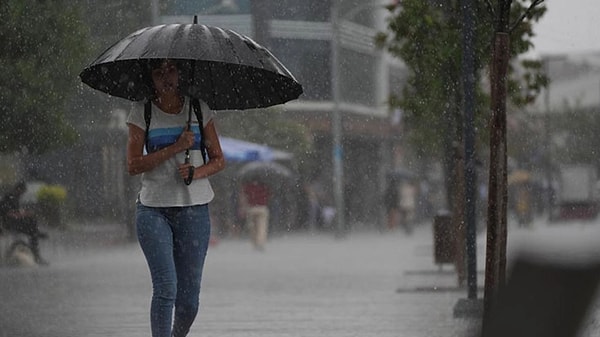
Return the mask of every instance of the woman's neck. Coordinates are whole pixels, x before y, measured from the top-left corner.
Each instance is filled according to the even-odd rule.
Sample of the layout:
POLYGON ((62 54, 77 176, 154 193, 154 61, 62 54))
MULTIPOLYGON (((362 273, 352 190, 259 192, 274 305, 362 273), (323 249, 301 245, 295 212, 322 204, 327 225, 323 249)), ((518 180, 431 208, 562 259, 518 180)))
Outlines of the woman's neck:
POLYGON ((184 100, 183 96, 177 95, 173 95, 163 96, 165 95, 155 98, 154 101, 155 105, 165 112, 169 114, 176 114, 180 112, 183 108, 184 100))

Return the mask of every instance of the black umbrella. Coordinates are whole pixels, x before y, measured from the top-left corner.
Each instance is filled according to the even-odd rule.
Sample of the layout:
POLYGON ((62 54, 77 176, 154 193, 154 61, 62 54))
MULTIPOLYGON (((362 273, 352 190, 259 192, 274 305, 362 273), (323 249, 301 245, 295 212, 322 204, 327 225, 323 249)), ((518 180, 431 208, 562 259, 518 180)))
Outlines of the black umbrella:
MULTIPOLYGON (((174 24, 154 26, 141 29, 119 41, 105 51, 93 62, 80 73, 81 80, 91 87, 111 95, 135 101, 147 100, 154 93, 148 65, 149 60, 171 59, 176 61, 180 72, 180 89, 190 97, 203 100, 212 110, 224 110, 261 108, 284 103, 299 97, 303 91, 301 86, 287 69, 268 50, 247 37, 231 30, 197 24, 196 15, 193 24, 174 24)), ((186 184, 190 183, 194 168, 190 168, 190 178, 185 180, 186 184)), ((190 122, 193 104, 191 99, 189 111, 190 122)), ((189 149, 186 153, 186 163, 189 162, 189 149)))
POLYGON ((260 108, 284 103, 297 98, 303 93, 302 87, 280 61, 265 48, 248 37, 231 30, 194 23, 160 25, 141 29, 119 41, 105 51, 93 62, 81 72, 80 77, 83 82, 93 88, 115 96, 135 101, 146 100, 153 92, 147 61, 153 59, 167 59, 176 60, 180 69, 182 91, 191 97, 204 100, 212 110, 230 110, 260 108))

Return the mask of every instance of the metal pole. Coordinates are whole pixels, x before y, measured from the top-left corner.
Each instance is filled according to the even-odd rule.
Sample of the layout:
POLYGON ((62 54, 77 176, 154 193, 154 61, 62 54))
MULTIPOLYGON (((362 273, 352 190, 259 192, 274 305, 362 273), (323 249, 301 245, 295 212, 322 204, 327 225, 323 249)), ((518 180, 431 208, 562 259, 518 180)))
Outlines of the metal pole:
POLYGON ((551 152, 551 142, 550 119, 552 108, 550 100, 551 96, 550 89, 552 81, 550 74, 550 62, 557 61, 562 61, 566 59, 566 56, 558 54, 559 55, 548 55, 542 57, 543 68, 548 80, 545 90, 544 100, 545 108, 545 112, 542 117, 544 132, 544 169, 548 186, 545 197, 545 205, 548 211, 548 220, 550 221, 554 220, 553 215, 553 203, 551 191, 552 191, 552 175, 551 152))
MULTIPOLYGON (((344 154, 343 145, 343 123, 342 112, 340 108, 341 97, 340 84, 340 58, 339 54, 341 37, 340 30, 340 6, 341 0, 331 0, 331 25, 332 29, 331 46, 331 92, 333 105, 331 113, 331 118, 333 173, 333 194, 336 212, 336 219, 335 230, 337 236, 343 236, 345 231, 345 211, 344 188, 344 181, 343 158, 344 154)), ((358 6, 343 14, 343 18, 350 18, 366 8, 377 6, 382 6, 378 3, 370 3, 366 2, 358 6)))
POLYGON ((546 59, 543 61, 544 66, 544 70, 549 80, 546 87, 544 101, 545 99, 545 108, 546 112, 544 118, 543 117, 544 134, 545 151, 544 152, 544 167, 546 176, 547 184, 547 189, 545 195, 545 200, 546 206, 548 213, 548 220, 550 221, 554 220, 553 216, 552 201, 552 177, 550 161, 550 142, 549 119, 551 111, 550 102, 550 87, 551 81, 549 73, 549 63, 550 59, 546 59))
POLYGON ((151 0, 151 15, 152 25, 158 25, 159 23, 159 0, 151 0))
POLYGON ((332 151, 333 165, 333 194, 336 212, 336 236, 343 236, 345 217, 345 210, 343 188, 343 157, 342 128, 342 118, 340 108, 340 90, 339 83, 340 79, 339 72, 339 42, 340 38, 339 29, 339 0, 332 0, 331 17, 332 32, 331 47, 331 84, 333 108, 331 112, 332 151))
POLYGON ((463 0, 463 65, 464 115, 464 122, 465 170, 465 199, 466 231, 467 275, 468 299, 477 299, 477 276, 476 251, 475 197, 475 142, 474 119, 475 91, 474 57, 473 38, 473 28, 474 16, 472 0, 463 0))

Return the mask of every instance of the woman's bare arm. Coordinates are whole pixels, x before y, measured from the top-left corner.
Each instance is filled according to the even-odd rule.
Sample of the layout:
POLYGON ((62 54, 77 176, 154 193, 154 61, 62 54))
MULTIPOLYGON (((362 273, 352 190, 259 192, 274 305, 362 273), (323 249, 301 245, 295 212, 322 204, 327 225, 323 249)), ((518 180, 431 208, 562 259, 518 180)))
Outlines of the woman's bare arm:
POLYGON ((129 130, 127 149, 127 161, 128 173, 131 175, 135 175, 152 170, 153 169, 170 158, 192 146, 194 141, 194 134, 190 131, 184 131, 177 141, 177 142, 158 151, 145 155, 143 154, 143 150, 145 143, 145 131, 137 126, 132 124, 128 124, 129 130))
MULTIPOLYGON (((225 161, 213 120, 210 120, 204 128, 203 130, 203 134, 209 160, 204 166, 195 167, 194 172, 193 179, 199 179, 208 177, 224 169, 225 165, 225 161)), ((179 167, 180 176, 185 179, 188 175, 191 164, 181 164, 179 167)))

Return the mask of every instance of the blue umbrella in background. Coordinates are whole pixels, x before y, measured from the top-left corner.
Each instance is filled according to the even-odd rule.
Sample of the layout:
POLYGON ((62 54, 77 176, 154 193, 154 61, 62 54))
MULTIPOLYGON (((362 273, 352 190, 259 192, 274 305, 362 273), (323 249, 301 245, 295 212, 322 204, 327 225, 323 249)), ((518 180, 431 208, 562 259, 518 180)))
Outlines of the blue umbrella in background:
POLYGON ((230 162, 262 161, 269 161, 273 160, 273 150, 269 147, 262 145, 226 137, 220 137, 221 147, 226 160, 230 162))
POLYGON ((264 162, 276 160, 288 160, 292 159, 293 155, 289 153, 282 151, 263 145, 227 137, 220 137, 220 144, 226 160, 229 162, 241 162, 264 161, 264 162))

